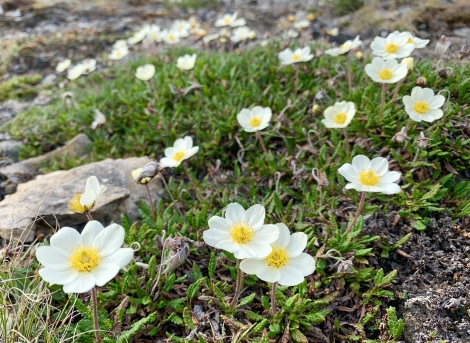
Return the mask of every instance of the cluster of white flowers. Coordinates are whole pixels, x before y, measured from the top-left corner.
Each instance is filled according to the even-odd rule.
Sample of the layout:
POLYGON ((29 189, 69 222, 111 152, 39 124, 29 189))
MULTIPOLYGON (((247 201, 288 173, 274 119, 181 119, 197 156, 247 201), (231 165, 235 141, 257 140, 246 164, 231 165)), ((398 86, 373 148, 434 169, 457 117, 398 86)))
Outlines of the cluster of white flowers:
POLYGON ((310 255, 303 252, 307 244, 307 234, 300 232, 295 233, 291 235, 286 225, 282 223, 274 224, 264 224, 265 208, 258 203, 245 210, 239 203, 230 203, 225 212, 225 218, 218 216, 211 217, 208 222, 209 229, 203 232, 203 240, 209 245, 218 249, 222 249, 234 254, 235 258, 244 260, 240 263, 240 269, 247 274, 253 274, 265 281, 287 286, 292 286, 301 283, 305 277, 315 272, 315 259, 310 255))
POLYGON ((67 78, 70 80, 74 80, 78 78, 82 75, 87 74, 93 72, 96 68, 96 59, 88 58, 77 64, 71 67, 71 59, 65 59, 57 64, 56 68, 56 72, 61 73, 67 70, 67 78))

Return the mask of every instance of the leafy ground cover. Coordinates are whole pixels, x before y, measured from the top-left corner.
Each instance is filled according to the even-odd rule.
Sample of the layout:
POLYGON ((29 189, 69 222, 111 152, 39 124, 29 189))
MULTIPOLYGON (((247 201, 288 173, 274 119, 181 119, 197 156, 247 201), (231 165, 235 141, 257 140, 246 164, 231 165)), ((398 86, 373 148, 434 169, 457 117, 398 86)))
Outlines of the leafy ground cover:
MULTIPOLYGON (((22 158, 38 155, 62 144, 79 132, 84 132, 94 141, 88 160, 57 161, 49 170, 72 166, 109 157, 146 156, 159 160, 177 138, 190 135, 200 151, 186 162, 191 180, 181 167, 161 171, 167 183, 168 197, 157 203, 154 218, 149 204, 140 203, 141 219, 132 223, 123 212, 121 225, 126 229, 126 243, 131 246, 139 245, 132 264, 98 292, 100 328, 106 331, 104 342, 186 341, 213 342, 259 342, 398 341, 402 335, 403 322, 397 317, 395 303, 404 293, 389 291, 397 272, 392 263, 378 263, 398 254, 407 255, 406 243, 414 234, 428 231, 437 216, 445 214, 452 221, 470 215, 468 172, 468 112, 470 80, 467 65, 444 65, 428 59, 417 60, 392 101, 395 84, 386 91, 384 111, 380 114, 381 88, 365 74, 364 67, 372 58, 369 48, 363 49, 364 59, 351 58, 353 89, 349 90, 346 75, 346 57, 325 55, 326 42, 308 42, 315 56, 311 61, 289 66, 280 66, 277 53, 287 47, 298 48, 301 43, 274 40, 267 45, 230 52, 194 51, 189 48, 174 48, 158 55, 144 56, 97 71, 67 84, 66 90, 73 93, 73 102, 65 103, 60 97, 46 107, 32 107, 1 128, 15 138, 26 142, 22 158), (271 313, 270 285, 252 276, 246 276, 236 308, 231 307, 237 273, 236 261, 232 254, 203 245, 202 235, 211 216, 220 215, 230 202, 238 202, 246 208, 258 202, 266 207, 266 223, 286 223, 292 232, 304 232, 308 237, 307 252, 316 258, 316 271, 299 286, 276 288, 277 312, 271 313), (368 194, 360 217, 349 232, 345 233, 359 202, 358 192, 344 189, 346 182, 337 170, 358 154, 388 158, 392 170, 401 172, 401 192, 394 195, 368 194), (443 118, 432 123, 411 121, 401 99, 424 79, 427 87, 446 96, 443 118), (235 117, 241 109, 256 106, 271 107, 273 114, 271 125, 260 134, 267 151, 263 151, 254 133, 243 132, 235 117), (328 129, 322 123, 323 111, 337 101, 353 101, 357 107, 357 113, 347 129, 328 129), (180 71, 175 65, 177 57, 187 53, 198 53, 196 64, 192 71, 180 71), (156 65, 155 76, 148 82, 136 79, 135 68, 148 63, 156 65), (176 254, 183 264, 165 273, 159 266, 176 254), (96 108, 106 115, 106 123, 95 129, 91 128, 96 108), (400 143, 395 137, 404 126, 407 130, 406 139, 400 143), (396 227, 412 227, 405 235, 396 227)), ((10 267, 2 271, 2 306, 0 331, 13 342, 24 337, 39 337, 48 342, 73 340, 87 342, 93 339, 93 322, 88 295, 68 296, 57 286, 47 287, 35 272, 39 266, 33 257, 33 247, 25 254, 15 255, 17 247, 9 247, 3 261, 10 267), (31 313, 40 320, 33 323, 31 313)))

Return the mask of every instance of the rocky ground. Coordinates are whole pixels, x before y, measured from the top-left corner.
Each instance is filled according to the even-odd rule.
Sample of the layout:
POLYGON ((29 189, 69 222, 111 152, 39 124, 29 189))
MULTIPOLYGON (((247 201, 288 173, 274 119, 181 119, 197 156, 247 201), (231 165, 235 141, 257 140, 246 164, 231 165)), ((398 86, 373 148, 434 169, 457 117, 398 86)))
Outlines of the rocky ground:
MULTIPOLYGON (((210 25, 222 14, 237 11, 258 34, 257 43, 267 37, 281 34, 288 23, 286 17, 299 11, 314 12, 317 17, 310 28, 313 37, 327 37, 326 30, 339 27, 339 35, 327 38, 340 41, 360 33, 365 45, 373 36, 395 29, 414 31, 417 36, 431 40, 430 47, 423 52, 421 57, 433 58, 435 62, 452 60, 456 63, 469 63, 468 53, 470 38, 470 3, 466 1, 434 1, 431 8, 419 1, 384 1, 350 12, 353 8, 344 9, 333 6, 334 1, 229 0, 217 1, 217 5, 185 10, 168 1, 85 1, 73 0, 65 2, 44 0, 32 2, 25 0, 0 0, 4 13, 0 15, 0 82, 17 75, 40 73, 44 81, 56 86, 58 81, 54 72, 55 64, 66 57, 78 60, 88 57, 105 56, 116 39, 128 37, 144 23, 157 22, 163 27, 173 20, 195 15, 204 24, 210 25), (436 41, 444 34, 452 45, 444 53, 435 51, 436 41)), ((453 220, 444 211, 432 219, 432 224, 426 231, 418 232, 399 219, 393 220, 377 214, 366 221, 366 233, 370 235, 389 235, 393 240, 412 232, 412 237, 406 245, 386 259, 377 258, 370 263, 384 268, 386 273, 394 269, 399 270, 391 288, 396 295, 395 303, 406 323, 404 341, 409 342, 470 342, 470 296, 468 290, 470 286, 470 235, 468 218, 453 220)), ((31 104, 46 104, 52 95, 46 91, 26 101, 7 101, 0 104, 0 124, 31 104)), ((4 147, 10 144, 7 133, 1 133, 3 162, 16 157, 4 147)))

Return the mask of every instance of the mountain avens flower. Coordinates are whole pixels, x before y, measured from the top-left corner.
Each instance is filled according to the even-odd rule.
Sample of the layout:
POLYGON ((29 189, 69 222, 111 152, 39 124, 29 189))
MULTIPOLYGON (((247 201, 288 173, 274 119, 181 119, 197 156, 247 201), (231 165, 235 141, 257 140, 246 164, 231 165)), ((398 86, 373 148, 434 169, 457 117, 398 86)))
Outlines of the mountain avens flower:
POLYGON ((90 221, 85 226, 81 234, 75 229, 65 226, 50 238, 50 246, 42 246, 37 248, 36 253, 37 260, 45 267, 39 270, 40 276, 46 281, 52 284, 62 285, 65 293, 86 293, 96 286, 103 286, 117 275, 120 269, 125 267, 133 258, 133 250, 129 248, 122 248, 125 232, 119 224, 112 224, 104 228, 102 224, 96 221, 90 221))
POLYGON ((204 231, 203 238, 207 244, 216 248, 225 250, 234 254, 237 259, 251 258, 263 258, 269 255, 272 249, 271 244, 277 240, 279 235, 279 229, 276 225, 268 224, 264 224, 265 213, 265 209, 261 204, 256 204, 245 210, 239 203, 230 203, 225 212, 225 218, 218 216, 211 217, 208 222, 209 230, 204 231))
POLYGON ((268 107, 255 106, 251 109, 247 109, 245 108, 240 111, 237 115, 237 120, 238 122, 246 132, 252 132, 259 131, 264 129, 268 126, 272 116, 272 110, 268 107))
POLYGON ((349 183, 344 187, 347 189, 355 189, 360 192, 381 192, 385 194, 394 194, 401 191, 400 185, 394 183, 400 179, 401 173, 394 171, 389 171, 389 165, 387 159, 381 157, 377 157, 371 160, 367 157, 363 155, 357 155, 352 160, 352 164, 347 163, 341 166, 338 171, 349 183))
POLYGON ((353 118, 356 111, 355 104, 352 102, 341 101, 343 102, 338 102, 333 105, 328 107, 324 112, 324 119, 322 119, 322 123, 328 128, 343 128, 347 127, 353 118))
POLYGON ((419 38, 415 36, 413 36, 410 32, 404 31, 406 32, 402 32, 399 34, 407 39, 407 44, 413 44, 415 49, 424 48, 429 42, 429 40, 419 38))
POLYGON ((68 69, 71 64, 71 60, 67 58, 58 63, 55 69, 56 69, 56 72, 60 73, 68 69))
POLYGON ((128 55, 129 51, 127 45, 121 45, 117 47, 114 47, 110 54, 109 54, 108 58, 112 60, 119 60, 123 58, 128 55))
POLYGON ((370 46, 374 55, 381 57, 386 60, 393 59, 402 58, 410 56, 415 47, 414 44, 408 44, 409 36, 403 35, 398 31, 394 31, 385 38, 379 37, 375 37, 370 46))
POLYGON ((361 46, 362 42, 360 39, 360 36, 356 36, 353 40, 348 40, 342 44, 338 47, 325 50, 325 54, 327 54, 331 56, 337 56, 345 54, 352 50, 357 48, 361 46))
POLYGON ((314 56, 310 51, 310 47, 306 47, 302 48, 298 48, 293 51, 289 48, 286 49, 280 52, 279 51, 278 57, 280 61, 280 63, 284 65, 288 65, 301 62, 306 62, 311 60, 314 56))
POLYGON ((177 58, 177 61, 176 66, 181 70, 189 70, 193 69, 196 61, 197 55, 198 54, 193 54, 191 55, 187 54, 177 58))
POLYGON ((306 247, 308 239, 306 233, 298 232, 291 235, 286 225, 282 223, 275 224, 279 230, 279 236, 277 240, 271 244, 272 251, 264 258, 248 258, 243 260, 240 264, 240 269, 247 274, 255 274, 258 278, 267 282, 274 283, 285 286, 293 286, 301 283, 305 277, 311 274, 315 271, 315 260, 311 255, 302 252, 306 247))
POLYGON ((71 210, 77 213, 84 213, 92 209, 97 199, 100 195, 106 191, 106 187, 100 184, 96 176, 92 176, 87 179, 84 193, 77 193, 69 202, 69 206, 71 210))
POLYGON ((445 97, 441 95, 434 95, 434 91, 429 88, 422 88, 417 86, 412 89, 411 95, 405 95, 402 100, 405 106, 405 110, 412 120, 419 122, 421 121, 432 122, 442 117, 443 115, 442 107, 445 101, 445 97))
POLYGON ((136 70, 135 76, 139 79, 144 81, 148 81, 149 80, 154 76, 155 72, 155 66, 152 64, 146 64, 142 66, 139 66, 136 70))
POLYGON ((184 160, 188 159, 194 155, 199 151, 199 146, 193 146, 193 139, 189 136, 185 136, 184 138, 180 138, 175 141, 173 147, 166 148, 164 152, 165 156, 160 161, 160 168, 173 167, 178 167, 184 160))
POLYGON ((395 83, 402 79, 406 77, 408 70, 407 66, 405 64, 399 63, 394 59, 391 59, 386 61, 379 57, 375 57, 370 64, 365 65, 365 71, 368 76, 375 82, 384 83, 395 83))

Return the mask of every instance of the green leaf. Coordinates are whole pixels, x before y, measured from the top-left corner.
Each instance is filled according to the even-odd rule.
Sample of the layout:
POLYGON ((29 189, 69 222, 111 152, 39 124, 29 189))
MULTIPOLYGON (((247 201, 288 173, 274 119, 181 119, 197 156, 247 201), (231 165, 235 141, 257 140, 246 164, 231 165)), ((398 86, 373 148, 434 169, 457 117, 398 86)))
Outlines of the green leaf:
POLYGON ((252 303, 255 298, 256 294, 254 293, 253 293, 249 295, 240 300, 239 305, 240 306, 244 306, 248 304, 252 303))
POLYGON ((399 339, 402 335, 404 327, 404 324, 403 319, 398 319, 395 308, 394 307, 390 307, 386 309, 387 313, 387 322, 388 330, 391 336, 395 339, 399 339))
POLYGON ((205 281, 205 277, 198 279, 197 281, 189 285, 187 291, 187 296, 189 300, 192 300, 198 293, 201 287, 203 282, 205 281))
POLYGON ((290 335, 293 341, 297 343, 308 343, 308 339, 307 338, 300 330, 296 329, 291 329, 290 331, 290 335))
POLYGON ((210 278, 214 277, 216 265, 216 260, 215 255, 213 251, 211 251, 208 265, 208 274, 210 278))
POLYGON ((426 225, 421 221, 417 220, 415 221, 414 221, 412 225, 416 230, 421 231, 425 230, 426 229, 426 225))

